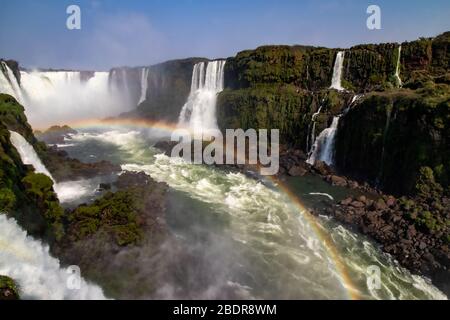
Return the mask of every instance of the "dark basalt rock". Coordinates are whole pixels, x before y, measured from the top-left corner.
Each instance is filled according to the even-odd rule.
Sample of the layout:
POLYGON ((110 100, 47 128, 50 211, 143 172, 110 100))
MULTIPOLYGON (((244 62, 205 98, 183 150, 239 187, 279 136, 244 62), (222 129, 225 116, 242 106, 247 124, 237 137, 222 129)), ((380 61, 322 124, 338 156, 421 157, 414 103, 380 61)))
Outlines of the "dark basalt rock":
MULTIPOLYGON (((190 92, 193 66, 199 62, 205 62, 209 60, 205 58, 187 58, 189 59, 173 60, 151 66, 149 65, 147 98, 138 106, 136 110, 123 115, 123 117, 142 118, 172 123, 177 123, 180 112, 187 99, 190 92)), ((130 89, 133 96, 139 98, 141 88, 140 84, 141 78, 141 68, 127 68, 127 76, 129 79, 130 89)), ((139 102, 136 99, 135 105, 139 102)))
POLYGON ((66 125, 63 126, 53 126, 46 130, 47 131, 41 132, 37 131, 34 133, 37 139, 44 142, 48 144, 62 144, 65 142, 65 138, 68 138, 71 134, 75 134, 78 132, 66 125))
POLYGON ((61 182, 66 181, 77 180, 83 178, 92 178, 98 176, 116 174, 122 171, 120 165, 115 165, 108 161, 103 161, 91 163, 84 163, 76 159, 70 158, 64 150, 60 150, 55 146, 52 147, 48 147, 40 153, 42 154, 41 158, 45 165, 56 181, 61 182))

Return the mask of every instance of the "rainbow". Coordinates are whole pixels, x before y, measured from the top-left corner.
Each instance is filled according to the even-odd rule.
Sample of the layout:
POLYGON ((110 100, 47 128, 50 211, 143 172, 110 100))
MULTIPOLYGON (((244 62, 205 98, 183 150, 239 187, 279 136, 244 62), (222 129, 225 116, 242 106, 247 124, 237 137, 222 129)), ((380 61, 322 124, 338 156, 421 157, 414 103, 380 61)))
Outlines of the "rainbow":
MULTIPOLYGON (((309 224, 316 235, 321 241, 329 256, 332 260, 349 299, 356 300, 360 299, 359 291, 353 283, 351 278, 348 273, 340 255, 329 235, 324 232, 318 223, 317 218, 310 213, 296 195, 290 190, 288 186, 274 176, 268 176, 269 180, 283 193, 287 196, 309 224)), ((102 128, 110 128, 114 126, 137 129, 155 129, 167 132, 169 134, 174 130, 178 128, 177 124, 159 121, 155 121, 147 119, 123 118, 110 118, 105 120, 90 119, 69 123, 68 125, 75 129, 102 128)))

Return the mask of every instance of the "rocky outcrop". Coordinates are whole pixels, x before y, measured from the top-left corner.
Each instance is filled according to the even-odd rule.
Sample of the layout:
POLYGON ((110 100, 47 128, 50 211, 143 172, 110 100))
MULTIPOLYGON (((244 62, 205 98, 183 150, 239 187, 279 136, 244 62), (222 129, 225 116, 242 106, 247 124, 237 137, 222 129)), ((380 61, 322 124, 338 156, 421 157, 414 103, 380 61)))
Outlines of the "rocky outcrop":
MULTIPOLYGON (((10 68, 18 82, 20 85, 21 77, 20 70, 18 61, 12 60, 6 60, 0 59, 0 62, 5 62, 9 68, 10 68)), ((3 72, 5 75, 7 79, 8 77, 8 76, 5 69, 4 71, 0 63, 0 72, 3 72)), ((10 81, 13 79, 9 79, 10 81)))
POLYGON ((97 176, 117 174, 122 171, 120 165, 117 165, 105 160, 97 162, 87 163, 81 162, 80 160, 69 157, 66 151, 62 150, 55 146, 47 147, 41 151, 41 159, 53 177, 58 182, 69 181, 92 178, 97 176))
POLYGON ((431 278, 436 285, 448 295, 450 291, 450 198, 444 194, 441 186, 435 182, 430 168, 423 168, 421 172, 420 182, 417 186, 419 194, 413 198, 404 196, 399 198, 389 195, 376 195, 372 193, 370 197, 362 196, 356 198, 350 197, 326 210, 327 214, 369 236, 382 245, 384 251, 390 254, 398 260, 400 264, 415 273, 421 274, 431 278))
POLYGON ((143 173, 124 172, 115 183, 116 192, 107 192, 103 197, 88 205, 82 205, 68 213, 68 219, 66 236, 54 246, 53 251, 66 264, 77 264, 83 271, 83 275, 87 278, 101 284, 107 295, 120 298, 143 298, 142 293, 147 297, 153 294, 160 284, 155 281, 162 281, 149 276, 145 278, 141 275, 149 272, 156 275, 163 266, 158 262, 157 258, 164 243, 170 243, 170 238, 165 219, 167 184, 159 183, 143 173))
POLYGON ((43 132, 37 131, 34 132, 35 137, 39 140, 44 142, 47 144, 62 144, 64 143, 66 138, 68 138, 71 134, 75 134, 78 132, 66 125, 62 126, 59 126, 55 125, 43 132))
POLYGON ((0 300, 19 300, 20 298, 19 291, 17 286, 13 279, 9 278, 10 277, 2 276, 0 274, 0 300))

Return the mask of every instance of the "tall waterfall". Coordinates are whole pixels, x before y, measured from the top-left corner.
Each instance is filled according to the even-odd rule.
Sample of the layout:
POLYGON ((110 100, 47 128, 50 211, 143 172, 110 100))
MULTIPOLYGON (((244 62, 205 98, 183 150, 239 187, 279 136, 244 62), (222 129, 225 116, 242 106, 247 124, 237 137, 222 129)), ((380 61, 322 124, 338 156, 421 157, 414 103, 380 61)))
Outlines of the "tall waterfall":
POLYGON ((8 219, 5 214, 0 214, 0 274, 8 276, 14 279, 18 284, 22 299, 53 299, 57 300, 66 299, 105 299, 102 289, 96 285, 90 284, 81 278, 78 287, 73 286, 78 279, 73 278, 72 269, 66 269, 61 267, 59 261, 51 256, 48 247, 44 245, 39 241, 27 236, 26 232, 20 228, 13 219, 8 219))
POLYGON ((398 50, 398 54, 396 68, 395 74, 394 76, 397 82, 397 86, 400 87, 402 86, 402 81, 400 77, 400 73, 401 57, 401 51, 402 47, 403 46, 399 45, 398 50))
POLYGON ((148 79, 149 69, 147 68, 143 68, 141 72, 141 93, 140 98, 138 104, 142 103, 146 98, 148 86, 148 79))
POLYGON ((194 65, 192 77, 191 90, 187 101, 181 111, 179 118, 179 126, 189 128, 192 130, 199 130, 204 131, 206 130, 217 129, 216 106, 217 94, 223 90, 224 84, 224 72, 225 60, 217 60, 206 63, 201 62, 194 65))
POLYGON ((130 110, 134 107, 130 104, 126 93, 114 83, 109 86, 109 72, 95 72, 88 80, 82 81, 81 72, 75 71, 21 71, 21 82, 20 87, 12 71, 3 61, 2 66, 7 72, 8 78, 0 71, 0 93, 7 93, 15 97, 25 108, 25 112, 29 121, 33 127, 45 127, 55 124, 65 124, 84 119, 99 118, 115 115, 130 110))
POLYGON ((336 58, 334 66, 332 79, 332 83, 330 88, 335 89, 341 91, 345 90, 344 89, 341 84, 342 73, 344 58, 345 52, 343 51, 339 51, 336 56, 336 58))
POLYGON ((331 165, 333 164, 333 157, 335 137, 340 117, 341 116, 335 116, 330 127, 323 130, 319 135, 314 143, 311 153, 306 162, 314 166, 315 161, 319 160, 331 165))

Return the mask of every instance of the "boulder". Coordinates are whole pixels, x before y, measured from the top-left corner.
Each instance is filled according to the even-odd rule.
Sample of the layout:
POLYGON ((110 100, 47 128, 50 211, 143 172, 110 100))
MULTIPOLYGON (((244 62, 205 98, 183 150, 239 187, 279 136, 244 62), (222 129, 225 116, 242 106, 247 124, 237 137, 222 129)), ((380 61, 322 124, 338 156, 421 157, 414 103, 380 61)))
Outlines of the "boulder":
POLYGON ((352 204, 353 199, 350 197, 348 198, 347 198, 341 201, 340 204, 344 206, 348 206, 351 202, 352 204))
POLYGON ((382 198, 379 199, 373 203, 375 204, 373 205, 375 210, 386 210, 387 208, 387 206, 385 202, 382 198))
POLYGON ((315 171, 319 174, 323 176, 325 176, 332 172, 328 165, 324 162, 319 160, 320 161, 316 161, 313 166, 314 171, 315 171))
POLYGON ((364 208, 365 206, 365 204, 363 202, 359 201, 353 201, 352 203, 351 201, 351 206, 355 208, 364 208))
POLYGON ((295 176, 293 177, 300 176, 304 176, 307 172, 307 170, 300 166, 293 166, 289 169, 288 174, 291 176, 295 176))
POLYGON ((347 186, 347 182, 345 178, 334 175, 333 174, 330 178, 332 185, 337 186, 347 186))

